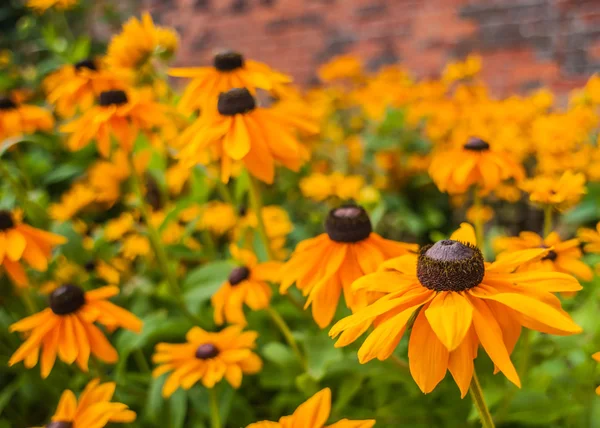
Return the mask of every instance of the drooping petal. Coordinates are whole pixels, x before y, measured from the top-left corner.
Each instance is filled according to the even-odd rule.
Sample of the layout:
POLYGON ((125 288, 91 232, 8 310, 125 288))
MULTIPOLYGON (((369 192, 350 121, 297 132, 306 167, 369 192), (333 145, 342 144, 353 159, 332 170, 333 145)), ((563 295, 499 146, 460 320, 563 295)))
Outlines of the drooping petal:
POLYGON ((425 313, 431 327, 439 339, 449 351, 453 351, 461 344, 471 325, 473 313, 473 309, 467 298, 456 292, 441 292, 433 299, 425 313))

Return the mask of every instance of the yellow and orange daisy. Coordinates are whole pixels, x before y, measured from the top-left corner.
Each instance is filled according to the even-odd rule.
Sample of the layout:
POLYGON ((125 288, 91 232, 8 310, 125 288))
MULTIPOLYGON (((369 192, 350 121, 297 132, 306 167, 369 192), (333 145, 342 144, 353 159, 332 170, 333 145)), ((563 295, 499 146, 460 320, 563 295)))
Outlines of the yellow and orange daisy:
POLYGON ((373 324, 374 328, 358 351, 359 362, 365 363, 375 358, 384 360, 390 357, 407 329, 409 321, 414 318, 408 348, 410 372, 420 389, 426 394, 432 391, 449 370, 464 397, 469 389, 474 369, 473 362, 480 344, 498 368, 511 382, 520 387, 520 379, 510 359, 510 355, 524 327, 550 334, 569 335, 580 333, 581 329, 561 307, 561 301, 552 293, 579 291, 581 287, 575 278, 565 273, 536 271, 514 272, 519 266, 542 259, 550 250, 542 248, 517 251, 493 263, 485 263, 481 251, 477 248, 473 227, 464 223, 450 238, 422 248, 418 255, 408 254, 385 262, 377 272, 363 277, 353 284, 353 290, 368 290, 386 293, 379 300, 334 325, 330 332, 331 337, 340 336, 335 346, 342 347, 353 342, 373 324))
POLYGON ((120 293, 117 286, 107 286, 86 292, 77 285, 67 284, 55 289, 49 296, 49 307, 31 316, 25 318, 11 325, 9 331, 27 334, 27 340, 14 352, 9 361, 9 367, 23 361, 26 368, 32 368, 40 361, 41 375, 44 379, 50 374, 57 356, 67 364, 77 363, 80 369, 87 372, 90 354, 107 363, 115 363, 119 358, 117 352, 94 322, 100 324, 112 331, 120 327, 139 333, 142 328, 142 321, 129 312, 106 300, 120 293))
POLYGON ((520 184, 521 189, 529 194, 529 199, 532 203, 544 206, 551 206, 561 210, 567 209, 578 203, 582 196, 587 193, 586 186, 586 179, 584 173, 576 173, 567 169, 560 177, 541 175, 527 180, 520 184))
POLYGON ((38 106, 23 104, 8 96, 6 97, 0 97, 0 141, 24 134, 31 134, 40 131, 48 131, 52 129, 54 125, 54 120, 50 112, 38 106))
POLYGON ((214 55, 213 66, 181 68, 173 68, 169 70, 169 75, 176 77, 191 78, 191 82, 186 87, 179 103, 180 108, 185 112, 190 113, 196 110, 212 109, 220 93, 226 92, 235 88, 246 87, 251 94, 255 95, 258 88, 275 93, 281 92, 287 84, 291 83, 291 78, 270 68, 265 64, 245 58, 242 54, 232 51, 224 51, 214 55))
POLYGON ((12 212, 0 209, 0 265, 17 286, 27 286, 27 276, 21 262, 25 262, 34 269, 40 271, 45 271, 52 254, 52 247, 65 243, 67 239, 62 236, 35 228, 23 223, 19 212, 12 212))
POLYGON ((580 228, 577 233, 580 240, 585 243, 584 247, 584 251, 590 253, 600 253, 600 222, 598 222, 596 226, 595 230, 590 228, 580 228))
POLYGON ((342 290, 347 307, 354 311, 366 305, 370 298, 369 293, 353 291, 350 286, 355 280, 366 274, 375 272, 381 263, 388 259, 418 250, 418 245, 391 241, 383 238, 372 230, 372 226, 367 212, 361 206, 349 205, 337 208, 330 211, 325 222, 326 233, 299 243, 290 259, 281 270, 280 275, 281 279, 280 292, 284 294, 294 282, 307 298, 306 307, 312 306, 312 314, 315 321, 321 328, 325 328, 334 317, 342 290))
POLYGON ((259 372, 262 367, 262 362, 258 355, 253 352, 257 336, 256 332, 250 331, 242 332, 242 328, 238 326, 230 326, 219 332, 208 332, 198 327, 193 327, 186 335, 187 343, 181 344, 158 343, 156 347, 156 352, 153 356, 153 362, 158 365, 153 372, 154 378, 172 371, 163 387, 162 393, 164 397, 170 397, 178 387, 188 390, 200 380, 206 388, 212 388, 224 378, 233 388, 238 388, 241 384, 243 374, 253 374, 259 372))
POLYGON ((372 428, 375 424, 376 420, 353 420, 343 419, 330 425, 325 425, 331 413, 331 391, 328 387, 315 394, 305 402, 298 407, 292 415, 281 417, 278 422, 263 421, 250 424, 245 428, 348 428, 372 428))
POLYGON ((107 424, 120 423, 132 423, 136 418, 136 413, 128 408, 126 404, 111 401, 117 385, 113 382, 100 383, 100 379, 94 379, 87 384, 78 401, 75 395, 71 390, 64 390, 61 396, 57 409, 46 428, 104 428, 107 424))
POLYGON ((216 324, 221 325, 226 321, 231 324, 246 325, 246 320, 243 310, 244 303, 254 311, 266 308, 269 304, 273 292, 268 282, 278 282, 278 273, 283 263, 271 261, 259 264, 255 254, 248 250, 241 249, 234 245, 230 245, 231 256, 240 264, 232 270, 228 278, 221 287, 212 297, 211 301, 214 308, 214 319, 216 324))

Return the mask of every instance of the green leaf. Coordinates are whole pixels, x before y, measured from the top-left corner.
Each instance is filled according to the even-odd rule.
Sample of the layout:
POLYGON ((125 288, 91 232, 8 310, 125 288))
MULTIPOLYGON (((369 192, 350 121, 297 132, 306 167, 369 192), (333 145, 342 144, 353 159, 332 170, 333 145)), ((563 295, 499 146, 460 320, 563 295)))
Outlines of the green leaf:
POLYGON ((321 380, 326 374, 328 368, 343 359, 343 354, 341 349, 332 346, 332 340, 325 334, 305 336, 303 343, 307 356, 307 373, 316 380, 321 380))

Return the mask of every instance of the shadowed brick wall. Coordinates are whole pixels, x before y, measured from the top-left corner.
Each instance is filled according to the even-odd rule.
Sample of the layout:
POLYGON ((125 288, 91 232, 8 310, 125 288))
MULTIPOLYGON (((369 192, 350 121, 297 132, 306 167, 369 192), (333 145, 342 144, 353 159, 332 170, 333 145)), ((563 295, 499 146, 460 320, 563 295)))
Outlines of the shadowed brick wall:
POLYGON ((513 91, 525 91, 544 85, 560 93, 583 83, 590 74, 600 70, 600 0, 265 0, 144 0, 144 7, 149 9, 157 22, 176 27, 181 37, 181 47, 175 63, 179 65, 208 64, 215 50, 231 48, 293 75, 299 83, 309 84, 315 80, 315 71, 318 65, 339 54, 352 53, 360 56, 368 68, 375 69, 384 64, 400 62, 419 76, 436 76, 447 61, 475 51, 484 57, 484 77, 496 94, 506 94, 513 91))

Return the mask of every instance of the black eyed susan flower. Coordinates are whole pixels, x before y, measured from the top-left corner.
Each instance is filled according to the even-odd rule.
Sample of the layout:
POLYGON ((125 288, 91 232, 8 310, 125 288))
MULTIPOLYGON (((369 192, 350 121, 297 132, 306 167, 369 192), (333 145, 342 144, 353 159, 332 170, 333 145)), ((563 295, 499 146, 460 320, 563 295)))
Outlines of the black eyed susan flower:
POLYGON ((598 222, 595 229, 585 228, 579 228, 578 233, 579 238, 584 244, 585 242, 584 249, 585 251, 591 253, 600 253, 600 222, 598 222))
POLYGON ((20 213, 0 210, 0 265, 17 286, 27 286, 27 277, 21 262, 25 262, 34 269, 40 271, 45 271, 52 254, 53 247, 66 242, 66 238, 49 232, 34 228, 22 222, 20 213))
POLYGON ((326 233, 299 243, 289 261, 285 264, 280 273, 281 281, 280 292, 285 293, 294 282, 307 298, 306 307, 312 305, 312 314, 315 321, 321 328, 326 327, 334 317, 340 296, 343 290, 346 305, 353 311, 366 305, 370 297, 367 292, 351 290, 351 283, 365 274, 375 272, 381 263, 389 259, 418 249, 418 245, 391 241, 383 238, 372 231, 370 219, 363 207, 350 205, 340 207, 330 211, 325 222, 326 233))
POLYGON ((31 134, 38 131, 50 131, 54 125, 54 120, 51 114, 44 109, 33 105, 22 104, 9 96, 0 96, 0 141, 12 137, 24 134, 31 134))
POLYGON ((269 304, 273 292, 268 282, 278 282, 278 273, 283 263, 277 262, 258 263, 257 257, 251 251, 239 248, 231 244, 230 249, 232 257, 240 264, 231 271, 228 278, 221 287, 212 297, 211 301, 214 308, 214 318, 216 324, 221 325, 226 321, 231 324, 246 325, 246 320, 243 310, 244 303, 254 311, 266 308, 269 304))
POLYGON ((273 70, 265 64, 247 59, 240 53, 232 51, 224 51, 214 55, 213 66, 184 68, 175 68, 168 70, 171 76, 188 78, 192 79, 185 89, 179 104, 180 108, 184 111, 190 113, 198 109, 212 109, 215 101, 221 93, 237 88, 245 87, 254 95, 258 88, 275 93, 280 92, 291 82, 291 77, 273 70))
POLYGON ((152 133, 156 127, 168 126, 167 107, 153 101, 150 91, 140 91, 109 90, 100 93, 97 105, 89 109, 79 118, 62 126, 61 131, 70 134, 67 141, 68 147, 74 151, 79 150, 86 146, 91 140, 95 139, 101 156, 108 157, 111 151, 111 137, 115 138, 120 147, 127 152, 132 152, 134 142, 139 132, 152 133))
POLYGON ((28 333, 27 339, 8 360, 11 366, 23 360, 25 367, 31 368, 40 362, 42 378, 46 378, 54 365, 57 356, 68 365, 76 362, 80 369, 87 372, 90 354, 107 363, 115 363, 118 359, 117 352, 106 338, 103 333, 94 323, 103 324, 110 332, 120 327, 137 332, 141 331, 142 321, 129 312, 106 300, 118 294, 120 290, 115 286, 108 286, 85 292, 76 285, 68 284, 55 289, 49 296, 49 307, 36 314, 25 318, 11 325, 10 332, 28 333))
POLYGON ((200 380, 206 388, 211 388, 224 378, 236 389, 241 385, 243 374, 253 374, 259 372, 262 367, 262 360, 252 351, 258 333, 250 331, 242 332, 242 328, 238 326, 230 326, 219 332, 208 332, 198 327, 193 327, 186 335, 187 343, 181 344, 158 343, 156 347, 156 352, 153 356, 153 361, 158 365, 152 373, 155 378, 165 373, 172 372, 167 379, 163 387, 162 393, 164 397, 170 397, 178 387, 188 390, 200 380))
POLYGON ((434 155, 429 168, 429 173, 436 185, 441 191, 453 194, 466 192, 472 185, 476 185, 485 193, 492 191, 502 182, 511 178, 519 181, 524 178, 524 171, 521 165, 512 158, 510 154, 491 149, 488 143, 479 138, 471 137, 463 147, 457 150, 441 151, 434 155))
POLYGON ((245 428, 294 428, 298 427, 313 428, 372 428, 375 424, 375 420, 353 420, 343 419, 331 425, 325 425, 331 413, 331 391, 328 387, 315 394, 309 399, 298 407, 292 415, 280 418, 278 422, 261 421, 249 425, 245 428))
POLYGON ((227 183, 231 175, 234 162, 242 162, 252 175, 267 183, 273 183, 276 162, 294 171, 298 171, 300 167, 308 158, 308 150, 294 137, 294 131, 301 130, 315 134, 319 130, 315 124, 290 116, 284 116, 266 108, 258 107, 255 99, 247 88, 236 88, 220 94, 218 98, 217 109, 209 109, 181 134, 176 144, 181 149, 177 157, 189 167, 203 162, 208 149, 216 160, 221 160, 221 180, 227 183))
POLYGON ((336 347, 345 346, 353 342, 371 326, 375 327, 358 351, 359 362, 365 363, 375 358, 384 360, 390 357, 406 330, 410 319, 416 316, 410 336, 408 354, 410 369, 413 378, 424 393, 430 393, 449 370, 457 384, 463 397, 468 391, 474 369, 473 362, 480 344, 497 367, 511 382, 520 387, 519 377, 510 359, 510 355, 524 327, 550 334, 569 335, 580 333, 581 329, 561 307, 560 301, 552 292, 576 291, 582 288, 575 278, 565 273, 536 271, 514 272, 519 266, 541 259, 549 253, 548 249, 540 248, 517 251, 494 263, 485 263, 481 252, 476 246, 473 227, 464 223, 450 238, 422 248, 418 255, 405 255, 385 262, 377 272, 364 277, 353 283, 353 289, 378 291, 386 294, 379 300, 334 325, 330 332, 332 338, 340 335, 336 347))
POLYGON ((101 92, 124 87, 122 81, 111 72, 104 69, 100 59, 89 58, 70 65, 65 65, 44 79, 43 85, 47 95, 47 101, 55 107, 57 113, 63 117, 71 117, 78 111, 84 111, 91 107, 101 92))
POLYGON ((551 206, 561 210, 567 209, 578 203, 582 196, 587 193, 586 186, 586 179, 584 173, 576 173, 568 169, 559 177, 547 175, 540 175, 527 180, 520 184, 521 189, 529 194, 529 198, 532 203, 544 206, 551 206))
POLYGON ((136 418, 136 413, 129 409, 127 405, 117 402, 111 402, 117 385, 113 382, 101 383, 99 379, 94 379, 88 383, 78 400, 75 395, 71 390, 65 390, 62 394, 56 411, 46 428, 103 428, 109 424, 118 423, 132 423, 136 418))

